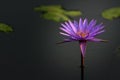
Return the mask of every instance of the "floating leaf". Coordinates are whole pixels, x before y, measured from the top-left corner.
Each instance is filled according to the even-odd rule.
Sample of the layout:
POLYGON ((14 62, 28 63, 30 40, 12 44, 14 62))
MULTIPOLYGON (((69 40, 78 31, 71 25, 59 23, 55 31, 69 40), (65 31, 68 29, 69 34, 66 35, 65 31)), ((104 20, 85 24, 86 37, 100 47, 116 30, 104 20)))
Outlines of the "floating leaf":
POLYGON ((102 12, 102 15, 105 19, 112 20, 115 18, 116 18, 120 17, 120 7, 113 7, 115 8, 111 8, 106 10, 102 12))
POLYGON ((0 31, 5 32, 12 32, 13 30, 11 27, 3 23, 0 23, 0 31))
POLYGON ((42 16, 46 19, 51 20, 58 22, 66 21, 70 19, 64 15, 59 13, 54 13, 50 12, 45 14, 42 16))
POLYGON ((72 17, 81 15, 82 13, 79 11, 67 11, 63 13, 65 14, 72 17))
POLYGON ((60 22, 70 20, 69 16, 70 17, 72 17, 81 15, 81 12, 79 11, 69 11, 65 10, 59 5, 52 5, 48 6, 41 6, 34 8, 35 11, 43 13, 41 15, 44 19, 51 20, 58 22, 60 22))

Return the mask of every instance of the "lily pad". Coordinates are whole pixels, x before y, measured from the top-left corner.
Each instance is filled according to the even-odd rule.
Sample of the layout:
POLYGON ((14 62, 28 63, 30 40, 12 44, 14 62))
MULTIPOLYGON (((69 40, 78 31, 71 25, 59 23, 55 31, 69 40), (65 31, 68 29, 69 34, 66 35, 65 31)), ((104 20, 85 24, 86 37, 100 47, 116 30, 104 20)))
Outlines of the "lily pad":
POLYGON ((119 18, 120 16, 120 7, 113 7, 115 8, 111 8, 106 10, 102 12, 102 15, 105 19, 112 20, 116 18, 119 18))
POLYGON ((47 6, 40 6, 33 9, 37 12, 41 12, 42 13, 41 16, 45 19, 54 21, 59 22, 70 20, 71 16, 72 17, 78 16, 82 14, 80 11, 76 11, 72 10, 73 11, 68 11, 62 8, 62 6, 58 5, 51 5, 47 6))
POLYGON ((42 16, 44 19, 51 20, 58 22, 66 21, 70 19, 64 15, 59 13, 54 13, 50 12, 48 13, 42 15, 42 16))
POLYGON ((12 27, 8 26, 7 24, 1 23, 0 24, 0 31, 3 32, 12 32, 13 31, 12 27))
POLYGON ((72 17, 78 16, 83 14, 79 11, 65 11, 64 14, 72 17))

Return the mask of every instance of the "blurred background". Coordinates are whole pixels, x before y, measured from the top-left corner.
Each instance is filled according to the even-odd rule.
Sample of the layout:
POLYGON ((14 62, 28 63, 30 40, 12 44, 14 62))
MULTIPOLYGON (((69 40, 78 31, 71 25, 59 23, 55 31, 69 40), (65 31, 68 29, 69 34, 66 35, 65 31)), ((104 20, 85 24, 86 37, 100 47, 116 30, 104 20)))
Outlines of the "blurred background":
POLYGON ((88 43, 87 48, 87 52, 85 58, 85 80, 119 80, 120 78, 120 52, 115 51, 120 45, 120 19, 116 19, 112 21, 109 21, 103 18, 102 19, 101 12, 104 10, 109 8, 114 7, 120 6, 120 1, 118 0, 1 0, 0 3, 0 22, 4 22, 12 26, 14 30, 13 32, 8 34, 6 33, 0 33, 0 79, 3 80, 79 80, 81 79, 80 72, 81 71, 80 66, 80 55, 79 44, 76 42, 74 42, 58 45, 56 43, 63 40, 63 36, 59 35, 59 31, 60 23, 59 23, 41 18, 39 14, 34 11, 34 8, 41 5, 62 5, 65 9, 70 10, 78 10, 82 11, 82 15, 74 18, 74 19, 79 20, 80 17, 89 19, 89 21, 92 19, 96 19, 98 23, 99 23, 103 22, 105 26, 106 32, 97 37, 108 40, 110 41, 107 43, 88 43))

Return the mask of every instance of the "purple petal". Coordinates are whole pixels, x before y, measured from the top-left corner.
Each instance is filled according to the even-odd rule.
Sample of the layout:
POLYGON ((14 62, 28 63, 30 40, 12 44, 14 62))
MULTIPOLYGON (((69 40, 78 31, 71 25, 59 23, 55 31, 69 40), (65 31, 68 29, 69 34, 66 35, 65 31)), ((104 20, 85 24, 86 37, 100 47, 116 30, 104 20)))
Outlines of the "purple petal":
MULTIPOLYGON (((61 24, 63 28, 67 30, 67 33, 68 31, 70 35, 75 35, 74 31, 72 29, 66 21, 65 24, 61 24)), ((61 30, 62 30, 62 29, 61 28, 61 30)), ((63 31, 64 31, 64 30, 63 29, 63 31)))
POLYGON ((91 20, 87 28, 88 31, 90 32, 96 24, 96 20, 92 19, 94 20, 91 20))
POLYGON ((77 30, 73 23, 69 20, 70 21, 68 21, 71 27, 76 34, 77 30))
POLYGON ((104 32, 106 31, 104 30, 100 30, 102 31, 97 32, 91 35, 94 36, 95 36, 104 32))
POLYGON ((64 24, 61 24, 62 27, 68 30, 71 29, 69 27, 64 24))
POLYGON ((65 22, 65 24, 71 31, 72 29, 68 22, 65 22))
POLYGON ((67 36, 71 38, 72 39, 77 40, 79 37, 75 35, 70 34, 68 33, 60 32, 61 35, 67 36))
POLYGON ((102 27, 98 27, 93 30, 94 31, 90 33, 96 33, 104 29, 104 26, 100 26, 102 27))
POLYGON ((83 31, 82 30, 83 23, 82 25, 83 22, 81 18, 80 17, 79 24, 79 29, 78 27, 79 31, 83 31))
POLYGON ((71 35, 61 32, 59 33, 65 36, 69 36, 71 35))
POLYGON ((86 51, 86 41, 82 41, 84 42, 80 42, 80 47, 82 55, 84 58, 86 51))
POLYGON ((69 34, 70 34, 70 31, 65 29, 61 27, 60 26, 60 30, 61 30, 69 34))
POLYGON ((87 32, 86 31, 88 30, 86 30, 88 26, 88 22, 86 18, 83 23, 83 31, 87 32))
POLYGON ((66 25, 66 21, 65 24, 61 24, 62 27, 70 32, 74 32, 70 29, 72 28, 67 24, 66 25))
POLYGON ((88 24, 88 22, 86 18, 83 23, 83 25, 85 28, 88 24))
POLYGON ((69 36, 76 39, 77 38, 79 37, 77 36, 76 35, 76 34, 63 28, 61 27, 59 28, 63 31, 65 32, 60 32, 60 34, 67 36, 69 36))
POLYGON ((100 39, 92 37, 93 38, 89 38, 88 40, 94 42, 106 42, 107 40, 100 39))
POLYGON ((91 27, 96 25, 96 20, 92 19, 89 24, 90 27, 91 25, 91 27))
POLYGON ((94 33, 104 28, 103 24, 102 23, 98 25, 97 25, 93 28, 92 28, 91 32, 94 33))
POLYGON ((78 30, 79 25, 77 21, 74 20, 74 25, 78 30))

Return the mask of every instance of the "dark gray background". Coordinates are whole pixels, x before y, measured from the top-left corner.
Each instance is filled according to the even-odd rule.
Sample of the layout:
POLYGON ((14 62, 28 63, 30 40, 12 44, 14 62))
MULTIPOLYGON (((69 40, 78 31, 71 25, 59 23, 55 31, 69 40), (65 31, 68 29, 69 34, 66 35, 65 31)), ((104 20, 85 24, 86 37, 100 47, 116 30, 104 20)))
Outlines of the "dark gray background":
MULTIPOLYGON (((73 42, 60 45, 56 45, 55 43, 63 40, 63 36, 59 35, 59 31, 60 24, 58 23, 40 18, 38 13, 34 12, 33 8, 40 5, 46 5, 59 4, 63 6, 67 9, 69 10, 73 9, 80 10, 83 12, 82 18, 89 18, 90 21, 93 18, 98 20, 98 23, 103 22, 106 27, 106 32, 99 36, 99 38, 101 38, 109 40, 109 43, 88 43, 86 56, 85 59, 85 80, 120 80, 120 53, 117 52, 116 49, 120 44, 120 37, 119 33, 120 29, 120 19, 117 19, 113 21, 108 21, 102 18, 101 16, 101 12, 105 9, 112 7, 120 6, 120 1, 118 0, 1 0, 0 3, 0 22, 3 22, 10 25, 14 27, 14 32, 10 33, 11 34, 0 33, 0 80, 80 80, 80 56, 79 45, 77 42, 73 42)), ((79 20, 79 16, 74 19, 79 20)))

